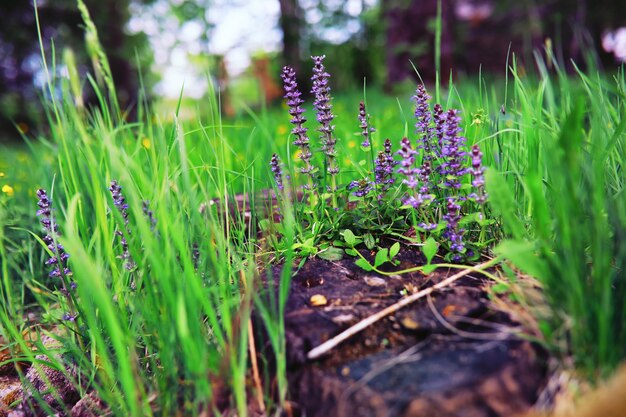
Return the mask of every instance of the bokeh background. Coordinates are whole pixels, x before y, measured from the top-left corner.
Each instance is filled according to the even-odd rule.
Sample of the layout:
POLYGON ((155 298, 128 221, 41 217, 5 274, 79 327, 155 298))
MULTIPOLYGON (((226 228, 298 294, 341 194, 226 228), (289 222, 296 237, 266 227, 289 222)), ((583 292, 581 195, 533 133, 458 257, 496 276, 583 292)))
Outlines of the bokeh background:
MULTIPOLYGON (((144 91, 151 102, 175 101, 181 93, 189 100, 200 100, 219 90, 225 116, 233 115, 244 107, 276 103, 282 96, 278 74, 281 66, 288 63, 299 71, 301 84, 306 87, 309 55, 326 54, 328 65, 333 71, 335 89, 362 89, 364 84, 380 87, 393 95, 395 85, 418 78, 414 66, 426 82, 432 82, 436 72, 435 42, 438 0, 85 0, 109 59, 120 102, 129 118, 134 117, 139 91, 144 91)), ((442 13, 440 72, 444 78, 478 73, 504 75, 508 58, 514 54, 520 65, 534 65, 533 53, 551 52, 560 66, 571 69, 573 62, 581 66, 594 65, 601 69, 614 68, 626 59, 626 2, 606 0, 441 0, 442 13)), ((23 135, 33 135, 46 129, 41 102, 45 82, 34 3, 27 0, 1 0, 0 5, 0 142, 19 141, 23 135)), ((82 74, 93 73, 81 19, 74 0, 36 0, 43 52, 52 64, 52 76, 67 77, 67 70, 62 57, 72 53, 82 74)), ((85 103, 93 103, 95 99, 87 81, 84 87, 85 103)))

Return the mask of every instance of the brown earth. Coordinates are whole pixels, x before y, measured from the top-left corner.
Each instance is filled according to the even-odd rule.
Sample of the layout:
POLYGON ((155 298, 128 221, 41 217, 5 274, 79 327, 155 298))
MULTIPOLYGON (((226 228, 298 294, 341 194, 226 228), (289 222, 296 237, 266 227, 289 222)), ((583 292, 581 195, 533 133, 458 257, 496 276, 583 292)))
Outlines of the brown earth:
MULTIPOLYGON (((332 350, 320 360, 307 361, 307 352, 359 321, 398 301, 407 295, 433 285, 458 271, 443 269, 426 276, 419 272, 388 276, 365 271, 354 265, 354 258, 345 257, 341 261, 331 262, 319 259, 308 260, 292 279, 291 291, 287 303, 285 320, 287 343, 289 394, 295 415, 329 417, 367 416, 440 417, 480 417, 511 416, 528 411, 537 400, 547 381, 547 354, 541 347, 528 341, 520 324, 490 301, 486 289, 490 283, 478 274, 471 273, 447 288, 402 309, 369 327, 332 350)), ((424 263, 419 252, 404 246, 397 257, 401 264, 386 269, 400 270, 424 263)), ((363 251, 372 261, 375 253, 363 251)), ((280 268, 275 268, 273 276, 279 276, 280 268)))

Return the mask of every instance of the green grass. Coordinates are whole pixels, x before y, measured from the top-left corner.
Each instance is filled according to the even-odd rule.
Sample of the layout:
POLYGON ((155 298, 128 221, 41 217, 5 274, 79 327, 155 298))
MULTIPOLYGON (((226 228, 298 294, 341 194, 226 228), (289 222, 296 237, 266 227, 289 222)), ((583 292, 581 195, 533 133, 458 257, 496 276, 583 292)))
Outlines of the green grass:
MULTIPOLYGON (((91 42, 100 75, 90 80, 99 94, 100 106, 89 111, 74 105, 76 80, 51 80, 50 89, 63 95, 50 94, 46 103, 50 134, 18 149, 1 149, 0 168, 0 192, 1 289, 0 330, 27 361, 36 361, 23 337, 25 313, 34 312, 46 331, 55 329, 62 348, 39 347, 60 370, 72 362, 82 371, 74 382, 82 392, 95 389, 117 416, 170 415, 179 410, 190 416, 212 407, 218 379, 230 390, 232 407, 243 417, 256 388, 247 383, 250 375, 248 322, 254 307, 264 319, 272 348, 279 361, 262 382, 263 396, 272 411, 278 410, 287 397, 283 311, 292 271, 284 267, 276 298, 267 303, 260 279, 269 260, 279 258, 291 265, 295 248, 313 244, 313 252, 332 243, 323 239, 307 243, 303 225, 296 223, 299 207, 283 205, 282 244, 280 251, 256 239, 255 218, 246 229, 243 220, 219 214, 216 206, 231 207, 235 193, 251 193, 273 187, 268 162, 276 151, 293 174, 296 161, 287 111, 281 106, 244 111, 232 120, 222 120, 216 98, 198 104, 194 116, 180 121, 180 104, 157 116, 146 103, 140 103, 138 122, 127 123, 118 109, 108 78, 106 61, 92 35, 91 42), (68 297, 60 290, 59 279, 48 278, 47 254, 39 238, 35 192, 40 186, 49 190, 70 264, 77 289, 68 297), (128 244, 136 269, 125 270, 118 231, 124 231, 124 219, 113 204, 108 188, 112 179, 120 182, 129 207, 128 244), (141 209, 146 200, 157 221, 154 229, 141 209), (60 319, 67 311, 80 314, 74 323, 60 319), (279 381, 274 389, 270 373, 279 381)), ((508 79, 468 78, 434 88, 445 108, 460 108, 468 145, 479 143, 489 170, 487 185, 497 224, 484 238, 521 270, 538 278, 549 302, 552 315, 540 318, 546 345, 565 358, 572 355, 579 370, 591 379, 608 374, 626 355, 626 273, 626 197, 624 193, 625 89, 624 71, 603 75, 592 70, 571 75, 541 65, 537 75, 524 75, 513 63, 508 79)), ((403 135, 414 138, 412 85, 398 98, 383 95, 375 86, 362 91, 337 92, 334 101, 340 184, 344 185, 368 173, 369 152, 359 148, 358 101, 365 99, 377 131, 372 140, 377 151, 388 136, 396 147, 403 135)), ((309 132, 316 130, 312 108, 307 108, 309 132)), ((317 136, 311 133, 313 149, 321 148, 317 136)), ((322 166, 322 156, 317 151, 313 162, 322 166)))
POLYGON ((544 70, 537 89, 533 92, 522 80, 515 79, 515 101, 521 110, 519 114, 521 129, 513 157, 507 156, 508 172, 503 173, 514 178, 514 184, 505 190, 503 176, 492 173, 492 202, 503 215, 503 225, 513 239, 502 244, 502 253, 513 259, 520 268, 540 279, 552 308, 552 317, 544 318, 548 336, 561 342, 563 347, 572 354, 578 366, 591 377, 606 376, 626 355, 625 255, 623 239, 626 228, 626 196, 624 192, 625 140, 624 97, 624 73, 620 71, 613 80, 580 72, 572 80, 559 73, 556 81, 544 70))

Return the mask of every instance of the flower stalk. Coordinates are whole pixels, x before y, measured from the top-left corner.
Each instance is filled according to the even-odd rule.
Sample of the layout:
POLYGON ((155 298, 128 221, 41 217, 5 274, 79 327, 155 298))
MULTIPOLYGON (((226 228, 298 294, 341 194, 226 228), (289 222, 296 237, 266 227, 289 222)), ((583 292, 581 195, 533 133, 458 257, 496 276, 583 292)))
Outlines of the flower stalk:
POLYGON ((289 110, 288 111, 291 117, 290 123, 294 125, 291 132, 295 138, 293 144, 300 149, 299 158, 304 166, 300 168, 300 173, 307 175, 307 184, 303 185, 303 188, 310 191, 314 190, 315 186, 313 179, 315 169, 311 163, 312 156, 309 138, 307 133, 308 129, 304 125, 307 119, 303 115, 305 111, 301 106, 305 102, 301 97, 301 93, 298 87, 295 70, 291 67, 285 66, 282 71, 281 76, 283 82, 285 93, 284 99, 289 110))
POLYGON ((377 198, 379 202, 384 198, 387 192, 395 182, 394 171, 394 167, 399 163, 394 160, 391 148, 391 141, 387 138, 384 143, 384 151, 379 152, 375 161, 374 162, 375 167, 374 168, 375 185, 377 189, 377 198))
POLYGON ((329 191, 331 195, 332 206, 335 210, 338 208, 336 192, 337 190, 337 183, 336 176, 339 171, 336 159, 336 139, 333 134, 334 128, 332 121, 335 117, 332 111, 331 99, 329 82, 330 74, 326 71, 323 63, 325 55, 311 57, 314 63, 312 80, 313 84, 311 91, 315 98, 313 105, 317 111, 317 120, 320 125, 318 129, 323 144, 322 149, 325 155, 326 174, 330 175, 330 187, 329 191))
POLYGON ((122 254, 118 257, 124 261, 124 267, 131 272, 136 266, 129 251, 128 242, 125 236, 130 236, 131 232, 129 226, 129 216, 128 209, 129 207, 122 192, 122 188, 116 180, 111 181, 109 189, 111 193, 114 204, 120 213, 123 219, 123 231, 118 229, 114 232, 120 239, 120 243, 122 247, 122 254))
POLYGON ((42 239, 51 254, 49 259, 44 264, 54 266, 49 276, 53 278, 60 278, 62 287, 61 291, 67 300, 69 310, 64 313, 62 317, 63 321, 69 321, 73 322, 77 316, 75 305, 72 296, 68 290, 67 285, 68 283, 70 291, 76 289, 76 283, 69 278, 73 275, 68 263, 69 257, 62 244, 58 243, 59 233, 58 226, 53 211, 52 203, 44 189, 38 189, 36 194, 38 198, 37 204, 39 208, 36 213, 46 235, 42 239))

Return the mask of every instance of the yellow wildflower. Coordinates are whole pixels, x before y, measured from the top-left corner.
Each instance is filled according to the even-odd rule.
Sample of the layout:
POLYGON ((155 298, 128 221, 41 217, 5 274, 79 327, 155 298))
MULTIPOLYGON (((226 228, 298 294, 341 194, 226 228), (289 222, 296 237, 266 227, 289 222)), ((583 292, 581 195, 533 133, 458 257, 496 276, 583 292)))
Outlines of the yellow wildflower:
POLYGON ((351 148, 355 148, 357 144, 356 143, 355 141, 349 141, 348 143, 348 147, 351 148))
POLYGON ((2 188, 2 192, 6 194, 10 197, 11 196, 13 196, 14 192, 14 188, 7 184, 5 184, 2 188))
POLYGON ((5 175, 5 173, 4 172, 0 172, 0 178, 4 177, 5 175))
POLYGON ((151 147, 151 142, 149 138, 146 137, 142 139, 142 146, 146 149, 150 149, 151 147))
POLYGON ((279 124, 277 131, 279 135, 283 135, 287 133, 288 129, 287 126, 281 124, 280 126, 279 124))

